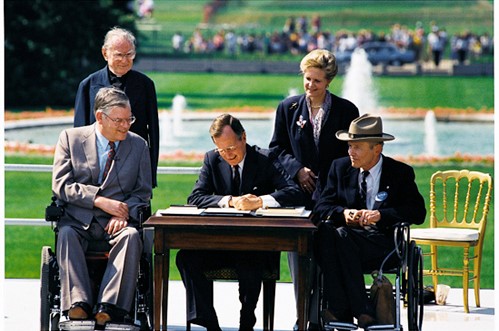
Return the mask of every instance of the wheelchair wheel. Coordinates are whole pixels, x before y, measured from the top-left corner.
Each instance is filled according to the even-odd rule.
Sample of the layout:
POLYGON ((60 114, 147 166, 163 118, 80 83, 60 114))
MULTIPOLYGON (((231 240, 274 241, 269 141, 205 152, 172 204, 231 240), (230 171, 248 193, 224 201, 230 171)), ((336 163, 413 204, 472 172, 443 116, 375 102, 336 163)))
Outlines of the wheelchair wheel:
POLYGON ((49 246, 44 246, 41 253, 40 286, 40 330, 45 331, 58 331, 59 329, 60 312, 53 309, 54 284, 50 284, 54 279, 53 273, 58 271, 54 270, 55 255, 49 246))
POLYGON ((40 281, 41 279, 40 296, 41 301, 40 310, 40 329, 43 331, 50 331, 50 307, 49 290, 50 272, 50 268, 49 264, 51 256, 51 248, 48 246, 43 246, 41 254, 41 258, 40 281))
POLYGON ((408 323, 409 331, 421 331, 422 329, 424 308, 423 301, 423 255, 420 247, 416 246, 415 242, 411 240, 408 254, 407 277, 407 295, 408 323))

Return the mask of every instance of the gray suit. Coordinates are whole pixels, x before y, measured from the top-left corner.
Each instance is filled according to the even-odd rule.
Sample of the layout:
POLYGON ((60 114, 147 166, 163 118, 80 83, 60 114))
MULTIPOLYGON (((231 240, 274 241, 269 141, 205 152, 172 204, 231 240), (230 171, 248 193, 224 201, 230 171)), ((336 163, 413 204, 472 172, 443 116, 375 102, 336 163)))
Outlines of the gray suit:
POLYGON ((57 246, 57 257, 60 270, 61 286, 61 309, 66 312, 74 302, 101 303, 110 303, 128 312, 131 307, 142 246, 137 228, 140 207, 148 206, 152 191, 150 158, 147 143, 136 134, 129 132, 125 140, 121 141, 108 175, 102 184, 98 184, 99 170, 96 137, 96 124, 87 126, 65 130, 60 134, 55 153, 52 186, 53 194, 65 204, 65 213, 58 225, 59 230, 57 246), (85 260, 85 252, 96 243, 100 243, 102 247, 109 249, 109 260, 96 302, 93 298, 85 260), (126 202, 129 210, 129 226, 111 237, 104 229, 111 215, 93 206, 96 195, 126 202))

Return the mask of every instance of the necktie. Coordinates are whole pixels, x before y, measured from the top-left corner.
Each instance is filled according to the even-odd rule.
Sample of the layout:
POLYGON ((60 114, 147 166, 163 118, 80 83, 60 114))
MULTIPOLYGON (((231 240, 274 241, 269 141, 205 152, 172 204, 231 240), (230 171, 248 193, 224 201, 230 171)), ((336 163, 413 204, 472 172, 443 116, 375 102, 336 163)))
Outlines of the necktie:
POLYGON ((367 199, 367 184, 366 179, 369 174, 369 171, 363 171, 362 174, 362 178, 360 194, 362 208, 367 208, 366 197, 367 199))
POLYGON ((240 178, 239 167, 240 166, 236 165, 234 166, 233 167, 233 171, 234 173, 232 183, 232 189, 231 191, 233 196, 239 196, 240 194, 240 178))
POLYGON ((108 155, 104 170, 102 179, 102 183, 105 180, 107 175, 109 171, 113 160, 115 155, 115 143, 110 141, 109 143, 110 149, 108 152, 108 155))

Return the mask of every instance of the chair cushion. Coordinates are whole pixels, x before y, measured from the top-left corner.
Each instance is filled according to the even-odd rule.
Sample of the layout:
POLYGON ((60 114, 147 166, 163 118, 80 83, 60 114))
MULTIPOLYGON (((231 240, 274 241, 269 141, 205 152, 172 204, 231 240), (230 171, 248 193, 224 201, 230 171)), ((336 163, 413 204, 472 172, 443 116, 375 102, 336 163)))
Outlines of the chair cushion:
POLYGON ((416 240, 420 239, 425 240, 436 240, 459 241, 474 241, 478 240, 479 236, 479 231, 470 229, 448 228, 419 228, 417 229, 411 229, 410 235, 412 239, 416 240))

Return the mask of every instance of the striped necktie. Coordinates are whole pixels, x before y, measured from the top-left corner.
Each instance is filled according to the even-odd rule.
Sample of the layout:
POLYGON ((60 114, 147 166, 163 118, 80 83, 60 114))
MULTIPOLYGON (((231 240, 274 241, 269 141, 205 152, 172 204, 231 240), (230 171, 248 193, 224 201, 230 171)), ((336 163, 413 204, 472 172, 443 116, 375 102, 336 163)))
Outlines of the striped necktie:
POLYGON ((105 180, 110 169, 115 156, 115 143, 110 141, 109 143, 110 149, 108 152, 108 157, 105 166, 102 179, 102 183, 105 180))

